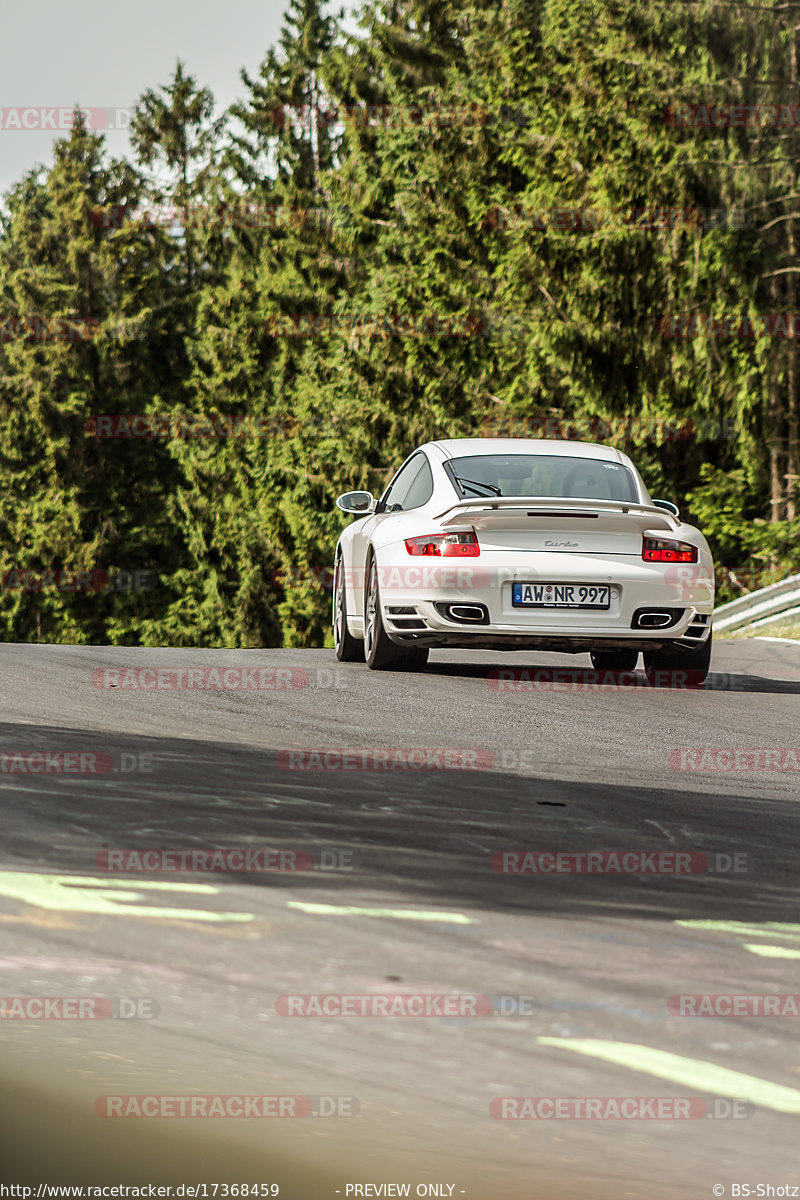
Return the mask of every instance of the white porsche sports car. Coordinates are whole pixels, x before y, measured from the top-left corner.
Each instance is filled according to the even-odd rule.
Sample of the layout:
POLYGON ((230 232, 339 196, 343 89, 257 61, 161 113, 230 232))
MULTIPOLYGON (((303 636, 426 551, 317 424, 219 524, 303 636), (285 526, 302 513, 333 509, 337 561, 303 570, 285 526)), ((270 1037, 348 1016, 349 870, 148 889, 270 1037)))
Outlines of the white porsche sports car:
POLYGON ((652 499, 628 456, 607 445, 535 439, 459 439, 426 443, 408 456, 378 501, 369 492, 348 492, 338 498, 337 507, 358 517, 340 535, 335 554, 333 623, 336 652, 340 661, 363 661, 372 669, 415 670, 425 666, 430 647, 588 652, 596 669, 632 671, 643 651, 646 672, 690 671, 696 683, 706 679, 710 662, 715 571, 707 543, 699 529, 683 523, 674 503, 652 499))

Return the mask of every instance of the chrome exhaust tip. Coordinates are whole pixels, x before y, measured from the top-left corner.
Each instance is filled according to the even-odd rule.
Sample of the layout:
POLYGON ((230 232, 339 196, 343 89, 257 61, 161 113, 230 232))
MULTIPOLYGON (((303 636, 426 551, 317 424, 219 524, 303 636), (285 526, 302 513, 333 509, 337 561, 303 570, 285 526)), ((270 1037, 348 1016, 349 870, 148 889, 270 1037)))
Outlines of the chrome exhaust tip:
POLYGON ((434 606, 441 616, 448 620, 462 624, 476 624, 486 625, 490 624, 488 609, 483 604, 450 602, 452 603, 438 603, 434 606))
POLYGON ((655 608, 640 608, 634 612, 631 624, 632 629, 646 629, 650 630, 665 629, 677 625, 685 615, 686 610, 682 608, 666 608, 660 609, 655 608))
POLYGON ((653 612, 642 614, 639 619, 639 625, 643 628, 663 628, 673 623, 673 618, 672 614, 665 612, 653 612))
POLYGON ((482 607, 475 605, 449 605, 449 613, 454 619, 464 621, 475 621, 482 622, 485 617, 485 613, 482 607))

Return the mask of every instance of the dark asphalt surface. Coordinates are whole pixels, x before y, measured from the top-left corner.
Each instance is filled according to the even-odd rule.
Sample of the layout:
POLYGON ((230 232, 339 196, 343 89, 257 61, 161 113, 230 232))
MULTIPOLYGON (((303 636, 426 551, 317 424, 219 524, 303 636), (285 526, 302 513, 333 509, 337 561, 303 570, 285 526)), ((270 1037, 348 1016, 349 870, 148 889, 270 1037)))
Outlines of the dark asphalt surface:
POLYGON ((282 1197, 333 1196, 355 1182, 453 1185, 453 1197, 709 1197, 738 1184, 800 1186, 798 1017, 679 1017, 667 1005, 677 993, 799 993, 797 770, 681 770, 674 750, 799 747, 800 644, 731 641, 718 643, 710 682, 701 691, 539 682, 523 691, 497 690, 488 674, 497 667, 588 669, 588 656, 435 652, 424 675, 393 675, 337 663, 330 651, 179 651, 6 645, 0 648, 5 701, 1 724, 0 996, 142 998, 156 1015, 130 1020, 2 1020, 0 1146, 3 1179, 20 1183, 279 1182, 282 1197), (114 1120, 94 1114, 96 1097, 134 1094, 355 1096, 359 1115, 300 1120, 114 1120), (281 994, 407 992, 526 997, 523 1014, 477 1018, 286 1018, 275 1007, 281 994), (522 1096, 756 1098, 741 1120, 497 1120, 490 1102, 522 1096), (563 852, 630 850, 689 853, 740 869, 666 874, 504 874, 492 869, 492 854, 523 850, 563 852), (115 874, 97 865, 108 849, 191 850, 216 848, 307 851, 314 867, 298 872, 115 874), (288 770, 296 749, 412 749, 478 751, 482 769, 288 770), (292 670, 292 687, 245 690, 135 688, 125 669, 213 669, 292 670), (114 768, 101 775, 31 774, 35 753, 109 754, 114 768), (666 1051, 679 1079, 654 1075, 650 1051, 666 1051), (605 1061, 600 1043, 626 1044, 620 1062, 605 1061), (120 671, 118 687, 98 687, 104 669, 120 671))

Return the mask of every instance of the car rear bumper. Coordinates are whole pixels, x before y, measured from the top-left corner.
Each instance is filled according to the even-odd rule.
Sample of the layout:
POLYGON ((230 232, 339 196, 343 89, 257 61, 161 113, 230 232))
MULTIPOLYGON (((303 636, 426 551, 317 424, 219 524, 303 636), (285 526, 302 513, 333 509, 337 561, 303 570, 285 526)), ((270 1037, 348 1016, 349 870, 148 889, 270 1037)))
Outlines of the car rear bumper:
POLYGON ((568 653, 583 653, 595 650, 629 649, 633 650, 658 649, 666 645, 699 648, 707 639, 711 630, 711 624, 697 624, 698 613, 692 612, 683 619, 679 628, 668 637, 662 632, 645 633, 641 631, 600 629, 594 632, 562 630, 524 632, 490 625, 466 629, 462 626, 428 623, 413 628, 410 623, 393 623, 391 616, 384 616, 384 627, 390 640, 401 645, 415 644, 427 648, 484 649, 495 651, 540 650, 568 653))
POLYGON ((690 568, 645 563, 632 556, 604 557, 600 563, 596 555, 532 554, 521 566, 519 557, 483 553, 476 560, 444 560, 384 567, 380 573, 380 597, 383 621, 387 635, 398 644, 499 650, 542 649, 584 652, 590 649, 651 648, 666 644, 702 646, 709 633, 714 600, 713 571, 692 564, 690 568), (546 582, 594 586, 602 583, 611 589, 608 609, 521 608, 513 604, 513 583, 540 583, 546 582), (667 614, 657 627, 641 627, 642 614, 667 614))

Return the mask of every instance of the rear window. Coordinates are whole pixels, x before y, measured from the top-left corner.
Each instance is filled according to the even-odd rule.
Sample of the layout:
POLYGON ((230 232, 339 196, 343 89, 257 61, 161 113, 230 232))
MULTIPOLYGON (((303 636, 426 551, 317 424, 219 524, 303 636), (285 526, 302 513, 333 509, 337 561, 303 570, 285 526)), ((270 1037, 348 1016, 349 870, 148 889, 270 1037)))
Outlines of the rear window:
POLYGON ((486 455, 456 458, 449 463, 459 481, 458 485, 464 498, 497 495, 506 496, 598 499, 636 502, 638 498, 634 477, 627 467, 615 462, 569 455, 486 455))

